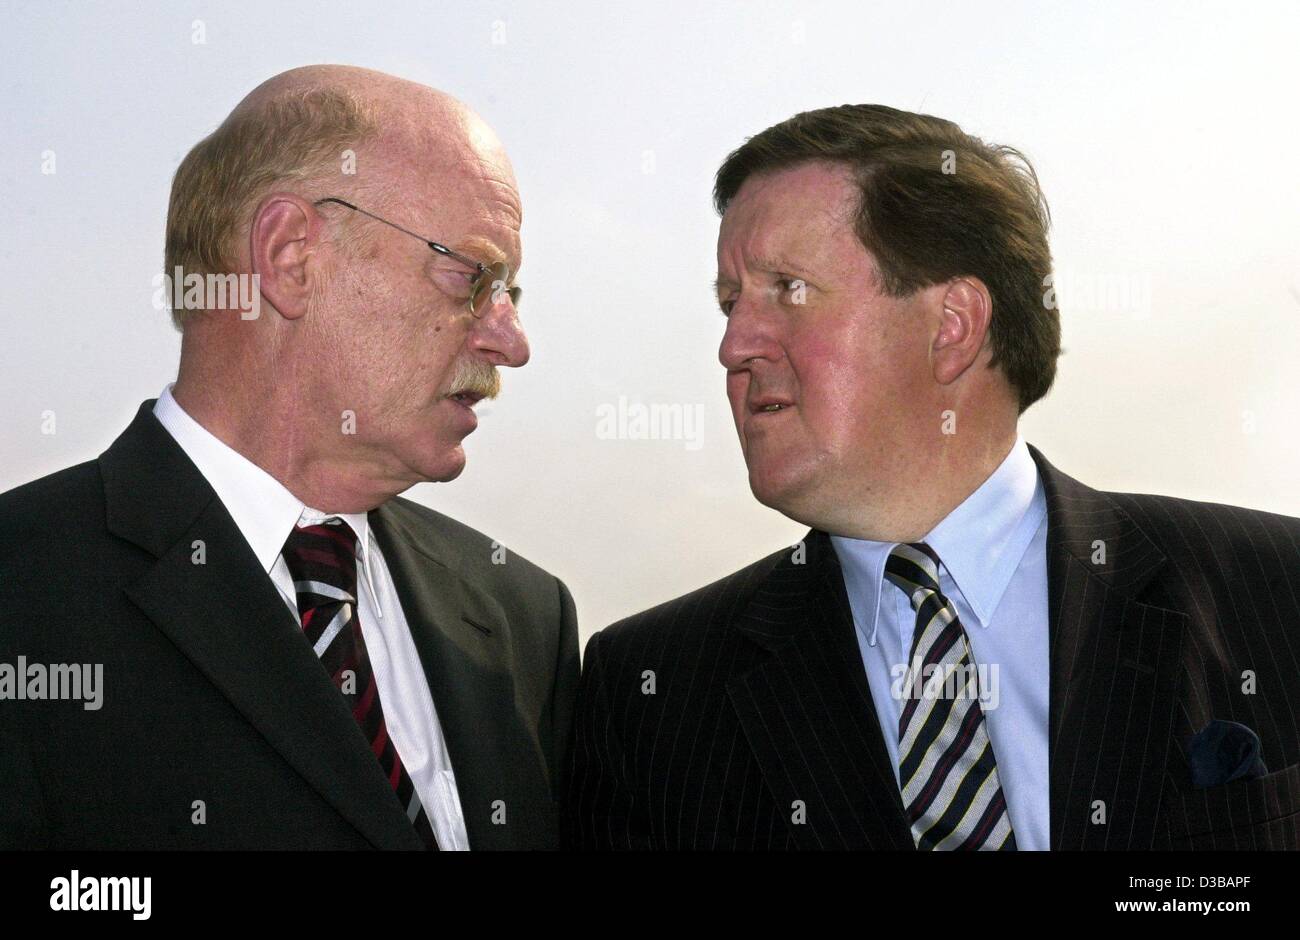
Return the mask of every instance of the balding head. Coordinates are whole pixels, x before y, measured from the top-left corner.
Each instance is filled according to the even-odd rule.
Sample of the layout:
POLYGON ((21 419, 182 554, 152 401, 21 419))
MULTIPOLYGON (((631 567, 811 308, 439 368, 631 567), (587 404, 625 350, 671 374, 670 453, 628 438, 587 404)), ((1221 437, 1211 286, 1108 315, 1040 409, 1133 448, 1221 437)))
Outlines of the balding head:
POLYGON ((174 180, 167 227, 167 272, 234 274, 256 280, 261 314, 251 321, 224 309, 176 313, 185 333, 176 397, 186 409, 205 411, 212 423, 233 428, 223 439, 242 438, 264 468, 321 510, 369 507, 421 480, 452 479, 464 465, 459 441, 473 429, 474 417, 461 393, 480 398, 496 389, 495 367, 523 365, 529 352, 508 291, 494 289, 492 303, 476 318, 468 307, 469 292, 482 264, 506 263, 513 278, 521 263, 520 227, 522 212, 513 171, 499 139, 483 120, 456 98, 415 82, 351 66, 319 65, 282 72, 250 91, 218 129, 187 155, 174 180), (451 249, 454 255, 430 250, 430 241, 451 249), (355 432, 339 431, 354 414, 355 432))
MULTIPOLYGON (((185 273, 236 273, 239 269, 240 244, 248 230, 249 216, 260 198, 276 186, 303 182, 332 186, 331 194, 367 201, 377 213, 402 201, 402 188, 414 177, 436 177, 452 185, 468 176, 490 176, 515 191, 514 173, 497 136, 485 122, 458 99, 428 86, 372 70, 342 65, 311 65, 282 72, 252 89, 213 134, 196 145, 182 162, 174 178, 167 225, 165 271, 170 278, 178 265, 185 273)), ((176 309, 173 319, 182 328, 189 312, 176 309)))
POLYGON ((394 149, 418 156, 429 171, 456 172, 476 162, 484 162, 509 171, 509 162, 496 135, 480 117, 455 97, 419 83, 368 69, 341 65, 314 65, 293 69, 272 77, 251 91, 232 112, 230 120, 238 120, 317 93, 342 94, 359 103, 377 124, 379 149, 394 149))

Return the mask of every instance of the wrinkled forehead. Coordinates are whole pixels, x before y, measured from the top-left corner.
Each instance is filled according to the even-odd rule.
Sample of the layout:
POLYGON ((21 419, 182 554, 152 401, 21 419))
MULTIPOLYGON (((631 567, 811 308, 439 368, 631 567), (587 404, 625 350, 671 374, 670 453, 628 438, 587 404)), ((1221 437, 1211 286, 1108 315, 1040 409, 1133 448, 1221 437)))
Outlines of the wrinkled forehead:
POLYGON ((374 148, 380 159, 389 162, 395 176, 400 175, 413 187, 422 190, 447 189, 446 204, 451 205, 458 201, 498 202, 516 215, 520 214, 517 181, 510 161, 503 147, 489 127, 471 112, 427 121, 412 117, 381 133, 374 148))
POLYGON ((858 190, 848 169, 828 164, 807 164, 779 171, 757 174, 746 180, 730 203, 720 223, 718 243, 719 265, 723 266, 740 257, 758 258, 817 252, 820 245, 855 239, 854 220, 858 203, 858 190))
POLYGON ((448 136, 445 129, 440 137, 431 132, 383 135, 374 149, 374 159, 385 162, 383 187, 393 211, 403 213, 416 231, 486 262, 505 261, 515 270, 521 262, 519 233, 522 222, 522 206, 513 169, 504 151, 491 133, 448 136))

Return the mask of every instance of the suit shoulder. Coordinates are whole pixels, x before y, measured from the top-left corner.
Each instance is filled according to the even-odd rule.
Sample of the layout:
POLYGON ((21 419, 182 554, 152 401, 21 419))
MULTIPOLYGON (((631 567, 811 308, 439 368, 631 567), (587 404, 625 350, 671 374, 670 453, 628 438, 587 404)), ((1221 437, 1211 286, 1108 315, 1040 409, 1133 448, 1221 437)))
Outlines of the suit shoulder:
POLYGON ((1274 565, 1294 576, 1300 561, 1300 519, 1262 510, 1153 494, 1106 493, 1123 509, 1162 552, 1179 564, 1195 563, 1202 568, 1207 560, 1218 559, 1220 566, 1238 558, 1243 563, 1267 567, 1274 565))
POLYGON ((601 637, 601 645, 607 649, 614 645, 639 642, 654 634, 666 641, 677 632, 702 622, 729 619, 742 611, 759 586, 779 563, 790 557, 791 548, 785 547, 741 569, 702 587, 616 622, 595 634, 591 640, 601 637))
POLYGON ((102 493, 102 482, 97 461, 91 460, 60 470, 18 486, 0 494, 0 519, 8 520, 19 516, 26 512, 41 512, 66 503, 70 500, 80 500, 84 502, 87 498, 100 498, 102 493))
POLYGON ((442 513, 409 499, 397 496, 387 504, 397 519, 414 530, 431 529, 455 554, 457 564, 469 572, 522 576, 527 580, 545 579, 558 581, 557 577, 536 564, 509 549, 490 536, 442 513), (506 562, 494 564, 494 553, 506 562))
POLYGON ((1200 501, 1164 495, 1109 492, 1105 493, 1138 522, 1155 534, 1167 537, 1191 529, 1212 527, 1218 530, 1220 537, 1250 537, 1253 533, 1284 535, 1294 540, 1300 535, 1300 518, 1233 505, 1200 501))
POLYGON ((89 461, 47 475, 0 494, 0 557, 8 556, 11 549, 31 544, 33 540, 48 536, 69 537, 79 529, 84 529, 89 520, 102 524, 103 485, 97 461, 89 461))

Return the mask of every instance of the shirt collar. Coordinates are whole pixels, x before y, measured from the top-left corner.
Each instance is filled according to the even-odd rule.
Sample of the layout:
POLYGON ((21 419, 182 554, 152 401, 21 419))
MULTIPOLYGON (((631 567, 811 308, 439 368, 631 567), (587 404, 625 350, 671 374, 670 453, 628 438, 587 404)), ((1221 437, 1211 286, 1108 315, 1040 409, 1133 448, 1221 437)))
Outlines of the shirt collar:
POLYGON ((367 514, 324 513, 307 506, 271 475, 219 439, 190 416, 173 397, 170 383, 159 396, 153 412, 212 487, 252 549, 262 568, 269 574, 294 526, 315 524, 332 517, 342 518, 357 535, 363 566, 369 554, 370 534, 367 514))
MULTIPOLYGON (((988 627, 1006 589, 1046 513, 1046 501, 1036 467, 1025 443, 1019 437, 999 467, 923 539, 940 557, 943 569, 948 572, 981 627, 988 627)), ((832 544, 838 554, 849 594, 860 602, 869 645, 876 645, 885 562, 898 542, 880 542, 831 535, 832 544)))
POLYGON ((937 554, 981 625, 987 627, 1046 511, 1046 504, 1036 466, 1024 442, 1018 437, 1010 452, 993 474, 933 529, 924 539, 937 554))

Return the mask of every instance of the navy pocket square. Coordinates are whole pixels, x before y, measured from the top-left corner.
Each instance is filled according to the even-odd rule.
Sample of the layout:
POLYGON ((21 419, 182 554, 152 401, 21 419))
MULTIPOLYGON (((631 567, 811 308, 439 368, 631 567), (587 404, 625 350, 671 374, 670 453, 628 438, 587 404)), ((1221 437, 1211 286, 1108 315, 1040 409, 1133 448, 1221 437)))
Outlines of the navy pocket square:
POLYGON ((1192 736, 1189 742, 1189 762, 1193 787, 1201 788, 1214 787, 1239 779, 1253 779, 1267 774, 1267 769, 1261 758, 1261 742, 1255 732, 1247 726, 1236 722, 1216 719, 1210 721, 1203 729, 1192 736))

